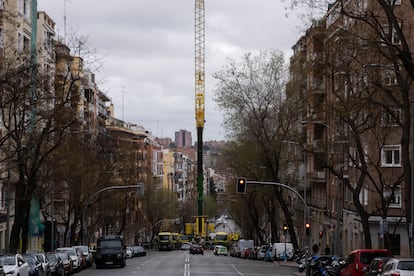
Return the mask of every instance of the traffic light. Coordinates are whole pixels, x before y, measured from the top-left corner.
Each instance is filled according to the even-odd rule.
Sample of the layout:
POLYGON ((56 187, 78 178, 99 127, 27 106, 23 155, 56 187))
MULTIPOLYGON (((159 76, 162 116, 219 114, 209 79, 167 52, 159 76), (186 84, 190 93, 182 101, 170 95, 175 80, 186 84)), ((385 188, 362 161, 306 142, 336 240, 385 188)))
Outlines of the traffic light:
POLYGON ((288 228, 287 224, 283 224, 283 231, 286 235, 288 228))
POLYGON ((238 194, 245 194, 246 192, 246 187, 247 183, 246 182, 246 178, 238 178, 237 181, 237 185, 236 190, 238 194))
POLYGON ((319 237, 322 238, 324 233, 325 232, 321 231, 319 233, 319 237))
POLYGON ((308 235, 310 235, 310 230, 311 226, 310 223, 306 223, 305 225, 305 229, 306 235, 310 236, 308 235))

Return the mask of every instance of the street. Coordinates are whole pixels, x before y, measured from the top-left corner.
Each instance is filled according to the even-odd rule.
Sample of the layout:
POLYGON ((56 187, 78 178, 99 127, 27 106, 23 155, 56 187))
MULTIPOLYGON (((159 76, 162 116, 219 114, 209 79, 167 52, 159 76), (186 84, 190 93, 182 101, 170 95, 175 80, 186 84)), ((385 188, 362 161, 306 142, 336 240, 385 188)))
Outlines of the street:
POLYGON ((205 251, 204 255, 190 255, 188 251, 171 251, 167 252, 149 251, 147 256, 128 259, 126 267, 122 268, 111 268, 97 269, 94 267, 76 274, 82 276, 90 275, 91 276, 108 276, 121 275, 125 276, 129 275, 152 276, 156 275, 163 276, 190 276, 213 275, 217 276, 224 275, 237 275, 242 276, 253 275, 257 276, 266 275, 293 275, 298 271, 296 267, 285 265, 279 265, 275 262, 267 262, 259 260, 242 259, 233 257, 219 256, 213 255, 212 251, 205 251))

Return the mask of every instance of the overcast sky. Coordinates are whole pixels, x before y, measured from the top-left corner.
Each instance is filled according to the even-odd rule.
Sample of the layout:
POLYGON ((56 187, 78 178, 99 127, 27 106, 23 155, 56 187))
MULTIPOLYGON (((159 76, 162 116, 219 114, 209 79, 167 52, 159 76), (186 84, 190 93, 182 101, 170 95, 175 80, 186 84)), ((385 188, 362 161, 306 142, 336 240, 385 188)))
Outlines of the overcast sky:
MULTIPOLYGON (((100 83, 100 87, 112 100, 115 106, 115 117, 133 123, 141 125, 157 136, 174 138, 174 131, 185 129, 192 132, 193 141, 197 139, 194 110, 194 0, 46 0, 38 0, 38 10, 46 11, 57 24, 55 30, 59 36, 63 36, 66 28, 66 33, 74 33, 78 36, 87 36, 92 48, 96 48, 98 55, 103 56, 102 67, 96 77, 100 83), (66 25, 63 23, 66 10, 66 25)), ((301 35, 297 18, 293 15, 286 17, 286 4, 278 0, 205 0, 206 35, 206 110, 205 117, 206 121, 203 134, 203 141, 224 139, 225 133, 222 127, 222 116, 212 98, 215 84, 211 74, 220 70, 228 58, 239 60, 241 56, 249 52, 277 49, 284 52, 287 62, 291 54, 291 47, 301 35)))

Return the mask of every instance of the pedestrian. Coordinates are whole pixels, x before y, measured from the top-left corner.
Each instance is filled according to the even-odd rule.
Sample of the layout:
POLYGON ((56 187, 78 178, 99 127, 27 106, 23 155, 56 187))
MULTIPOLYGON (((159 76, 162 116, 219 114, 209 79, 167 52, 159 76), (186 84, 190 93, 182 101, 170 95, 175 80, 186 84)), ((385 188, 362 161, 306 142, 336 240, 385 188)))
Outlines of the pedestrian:
POLYGON ((330 249, 328 243, 325 248, 325 255, 330 255, 330 249))
POLYGON ((315 243, 312 247, 313 254, 317 254, 319 250, 319 246, 316 244, 315 243))

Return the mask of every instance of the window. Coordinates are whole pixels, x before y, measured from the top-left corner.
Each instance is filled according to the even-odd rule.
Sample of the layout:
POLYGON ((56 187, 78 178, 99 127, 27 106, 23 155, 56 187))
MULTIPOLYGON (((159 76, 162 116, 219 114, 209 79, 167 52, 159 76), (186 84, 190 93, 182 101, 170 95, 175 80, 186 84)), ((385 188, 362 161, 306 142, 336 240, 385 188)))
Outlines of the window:
POLYGON ((22 53, 23 51, 23 37, 21 33, 18 33, 17 48, 19 53, 22 53))
MULTIPOLYGON (((389 206, 391 208, 401 208, 401 190, 399 186, 395 188, 394 193, 391 199, 391 202, 389 206)), ((389 188, 384 190, 384 198, 387 198, 391 197, 392 193, 391 189, 389 188)))
POLYGON ((391 109, 387 110, 384 109, 381 115, 381 125, 384 126, 397 126, 399 121, 401 120, 401 109, 399 108, 389 108, 391 109))
POLYGON ((401 146, 399 145, 384 145, 381 152, 382 164, 383 167, 399 167, 401 166, 400 159, 401 146))
POLYGON ((0 30, 0 48, 3 48, 3 31, 1 27, 0 30))
POLYGON ((386 45, 388 41, 389 42, 395 45, 401 44, 400 38, 399 37, 395 30, 395 28, 388 25, 384 25, 383 28, 384 36, 386 40, 385 43, 386 45), (391 31, 391 35, 390 33, 391 31))
POLYGON ((365 186, 363 186, 359 195, 359 199, 361 203, 363 206, 367 206, 368 204, 368 193, 369 191, 367 187, 365 186))
POLYGON ((401 5, 401 0, 388 0, 386 1, 389 6, 392 6, 401 5))

